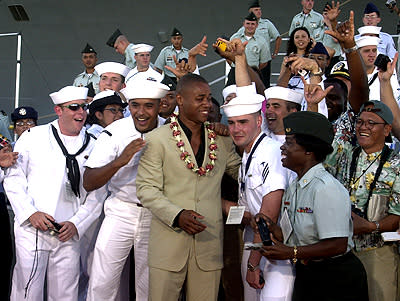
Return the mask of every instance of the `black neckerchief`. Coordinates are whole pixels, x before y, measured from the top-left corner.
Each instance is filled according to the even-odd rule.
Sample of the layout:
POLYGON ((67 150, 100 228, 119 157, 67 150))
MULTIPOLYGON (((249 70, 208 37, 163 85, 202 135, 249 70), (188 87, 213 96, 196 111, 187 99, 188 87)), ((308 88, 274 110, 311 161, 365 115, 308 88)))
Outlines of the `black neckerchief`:
MULTIPOLYGON (((202 124, 201 127, 201 138, 199 148, 196 154, 195 153, 195 157, 198 167, 202 166, 205 154, 205 139, 204 128, 204 124, 202 124)), ((192 134, 191 130, 178 118, 179 125, 180 125, 183 130, 189 141, 190 142, 191 142, 192 134)))
POLYGON ((84 151, 89 143, 90 137, 86 131, 85 136, 85 140, 82 147, 78 151, 76 154, 69 154, 67 150, 63 144, 59 136, 56 128, 51 124, 52 131, 56 140, 62 151, 64 156, 66 157, 66 165, 68 178, 70 182, 72 190, 77 197, 80 197, 80 193, 79 189, 80 183, 80 174, 79 165, 76 159, 76 157, 84 151))
MULTIPOLYGON (((377 169, 376 170, 375 175, 373 181, 370 185, 369 192, 365 208, 368 208, 368 204, 374 190, 379 177, 382 171, 384 165, 388 159, 390 155, 392 150, 385 144, 379 156, 381 156, 379 164, 377 169)), ((351 184, 351 183, 356 184, 353 182, 357 166, 358 159, 360 155, 361 151, 361 147, 359 146, 353 151, 351 165, 350 165, 349 188, 349 194, 350 196, 352 191, 351 184)), ((362 174, 360 177, 368 170, 366 169, 362 174)))

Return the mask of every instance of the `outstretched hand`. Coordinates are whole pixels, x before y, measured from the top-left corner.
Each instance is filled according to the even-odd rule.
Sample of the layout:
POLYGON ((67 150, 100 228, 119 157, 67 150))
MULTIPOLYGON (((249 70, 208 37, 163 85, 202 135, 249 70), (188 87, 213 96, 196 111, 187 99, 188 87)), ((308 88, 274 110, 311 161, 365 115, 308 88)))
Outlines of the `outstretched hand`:
POLYGON ((167 65, 166 64, 165 68, 172 72, 175 76, 179 79, 188 73, 192 72, 191 71, 191 68, 189 64, 184 60, 182 60, 179 63, 175 55, 173 57, 176 67, 174 68, 171 67, 167 65))
POLYGON ((333 86, 330 86, 324 90, 323 90, 321 86, 317 84, 308 84, 304 77, 301 77, 304 87, 304 96, 307 102, 308 106, 312 105, 316 105, 323 100, 326 96, 333 88, 333 86))
POLYGON ((326 30, 325 33, 328 34, 337 39, 340 44, 342 48, 346 49, 351 48, 355 46, 354 35, 354 12, 350 10, 350 15, 348 20, 339 24, 335 29, 333 26, 332 30, 326 30))

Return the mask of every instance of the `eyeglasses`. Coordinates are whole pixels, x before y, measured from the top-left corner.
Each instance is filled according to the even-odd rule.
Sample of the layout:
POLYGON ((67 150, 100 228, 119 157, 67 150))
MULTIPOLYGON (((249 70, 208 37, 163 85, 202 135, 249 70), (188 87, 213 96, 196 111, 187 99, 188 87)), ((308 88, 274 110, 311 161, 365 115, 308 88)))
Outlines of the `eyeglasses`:
POLYGON ((75 104, 71 104, 66 106, 61 106, 61 107, 70 109, 72 111, 78 111, 80 107, 81 108, 85 111, 88 109, 88 104, 82 103, 84 104, 80 104, 74 103, 75 104))
POLYGON ((326 61, 327 59, 327 57, 323 56, 319 56, 309 55, 308 58, 311 59, 322 61, 326 61))
POLYGON ((384 122, 375 122, 371 120, 369 120, 365 121, 359 118, 356 121, 356 127, 362 127, 360 126, 365 125, 366 128, 370 130, 373 128, 374 128, 375 125, 380 124, 387 124, 384 122))
POLYGON ((18 121, 14 124, 17 126, 32 126, 36 124, 35 121, 18 121))
POLYGON ((379 17, 375 15, 374 15, 364 15, 364 18, 369 19, 374 19, 379 17))
POLYGON ((125 113, 126 109, 124 108, 114 109, 116 108, 106 108, 103 110, 107 110, 114 114, 114 115, 118 113, 119 112, 123 114, 125 113))

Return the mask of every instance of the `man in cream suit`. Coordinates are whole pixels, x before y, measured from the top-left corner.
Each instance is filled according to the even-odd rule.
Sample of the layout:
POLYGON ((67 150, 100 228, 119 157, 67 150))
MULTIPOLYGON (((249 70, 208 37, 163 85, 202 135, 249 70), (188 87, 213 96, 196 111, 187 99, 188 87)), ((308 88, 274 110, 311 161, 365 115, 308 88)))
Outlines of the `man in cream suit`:
POLYGON ((171 124, 159 128, 146 135, 147 146, 141 158, 136 182, 137 188, 137 196, 144 206, 150 209, 153 215, 151 226, 148 257, 150 271, 149 296, 150 300, 177 300, 185 279, 187 300, 217 300, 222 263, 222 243, 223 225, 220 190, 222 177, 225 171, 236 178, 240 159, 236 153, 231 138, 218 136, 205 125, 211 106, 211 96, 209 84, 199 75, 189 74, 180 79, 177 86, 177 101, 179 108, 179 117, 171 117, 171 124))

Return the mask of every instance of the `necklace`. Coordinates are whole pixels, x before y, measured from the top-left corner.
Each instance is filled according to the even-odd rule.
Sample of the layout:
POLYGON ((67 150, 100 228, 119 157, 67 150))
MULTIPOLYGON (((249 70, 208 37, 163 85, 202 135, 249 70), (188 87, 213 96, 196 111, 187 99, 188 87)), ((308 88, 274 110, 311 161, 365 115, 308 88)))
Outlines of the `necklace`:
POLYGON ((185 145, 181 137, 181 132, 178 127, 177 115, 173 113, 170 118, 171 121, 170 126, 173 136, 177 142, 176 144, 180 151, 180 159, 186 163, 186 167, 191 170, 195 173, 201 176, 205 175, 213 169, 215 164, 215 160, 217 160, 216 151, 218 147, 215 141, 216 134, 210 127, 210 122, 205 122, 204 124, 208 132, 208 138, 210 141, 209 149, 210 149, 209 157, 210 161, 205 168, 202 166, 198 167, 191 161, 190 154, 185 150, 184 145, 185 145))

